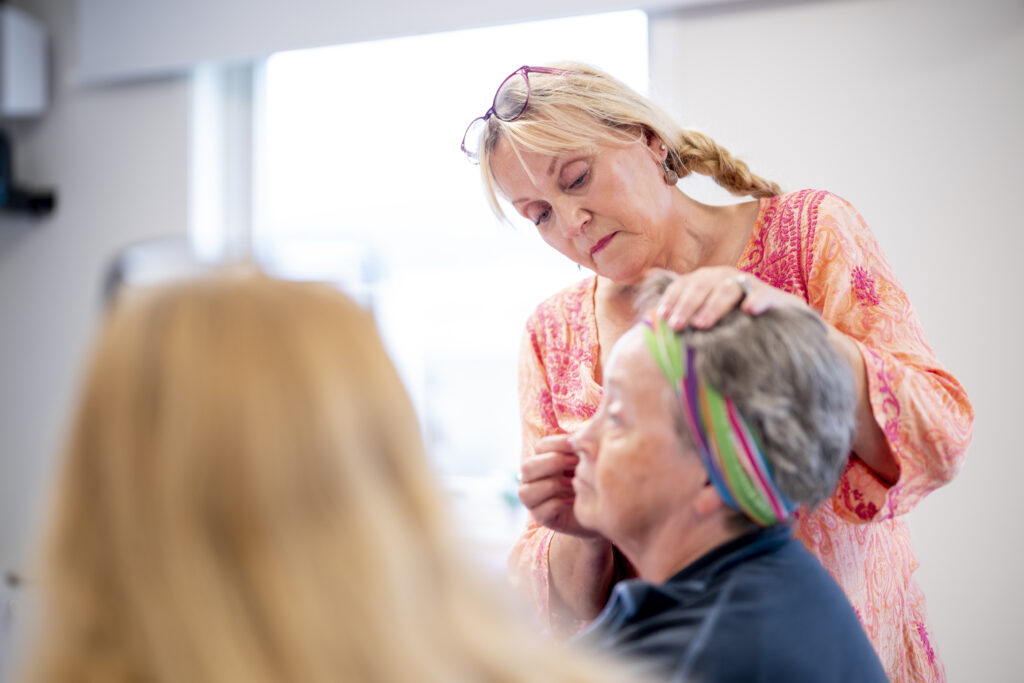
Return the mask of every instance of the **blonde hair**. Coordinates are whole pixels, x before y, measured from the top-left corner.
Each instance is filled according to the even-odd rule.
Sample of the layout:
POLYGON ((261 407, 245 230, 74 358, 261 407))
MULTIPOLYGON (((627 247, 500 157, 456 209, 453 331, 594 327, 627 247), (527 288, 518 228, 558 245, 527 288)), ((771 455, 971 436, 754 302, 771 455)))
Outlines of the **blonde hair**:
POLYGON ((624 680, 603 665, 532 636, 469 568, 452 535, 437 483, 426 460, 413 409, 368 314, 343 295, 325 286, 284 282, 249 273, 176 284, 119 297, 94 349, 61 467, 42 564, 43 628, 25 677, 32 682, 297 681, 577 681, 624 680))
MULTIPOLYGON (((500 217, 505 217, 497 200, 496 182, 489 164, 489 158, 499 140, 508 139, 517 155, 523 150, 555 155, 574 150, 591 149, 601 145, 621 145, 644 140, 646 136, 654 135, 668 147, 667 166, 681 178, 694 172, 711 177, 720 186, 734 194, 761 198, 775 196, 782 193, 778 185, 752 173, 746 163, 734 157, 711 138, 699 132, 682 128, 661 108, 616 79, 586 64, 564 61, 548 65, 571 73, 555 75, 535 72, 529 74, 530 89, 528 107, 515 121, 505 122, 492 115, 487 121, 480 147, 480 163, 487 197, 492 208, 500 217)), ((525 88, 509 86, 509 94, 520 101, 526 96, 525 88)))

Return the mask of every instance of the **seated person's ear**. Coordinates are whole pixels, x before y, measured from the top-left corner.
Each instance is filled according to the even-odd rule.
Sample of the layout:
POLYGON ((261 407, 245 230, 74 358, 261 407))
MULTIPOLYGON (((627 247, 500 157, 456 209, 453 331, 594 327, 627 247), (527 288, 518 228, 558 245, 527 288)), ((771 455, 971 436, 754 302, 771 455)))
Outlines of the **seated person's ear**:
POLYGON ((708 481, 695 498, 693 504, 697 514, 703 517, 713 514, 726 504, 710 481, 708 481))

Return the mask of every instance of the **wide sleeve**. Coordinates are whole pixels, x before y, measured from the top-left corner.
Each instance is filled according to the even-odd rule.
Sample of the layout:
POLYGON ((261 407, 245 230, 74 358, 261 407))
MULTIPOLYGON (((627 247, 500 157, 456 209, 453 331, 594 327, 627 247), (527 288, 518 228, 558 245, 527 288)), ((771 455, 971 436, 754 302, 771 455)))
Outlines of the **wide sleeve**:
MULTIPOLYGON (((535 318, 530 319, 521 343, 518 372, 518 386, 522 431, 522 459, 532 454, 534 445, 543 436, 562 432, 555 417, 552 396, 542 362, 541 345, 535 318)), ((545 623, 548 630, 557 631, 559 626, 549 623, 552 613, 550 601, 549 547, 555 532, 538 524, 530 515, 526 529, 513 546, 508 559, 509 574, 515 587, 530 599, 535 612, 545 623)))
POLYGON ((822 201, 812 233, 806 235, 809 246, 806 277, 809 303, 829 322, 856 342, 864 359, 871 409, 889 444, 900 470, 898 480, 890 485, 882 481, 860 460, 853 456, 831 501, 839 515, 856 522, 883 520, 907 512, 926 494, 951 480, 960 469, 972 434, 974 411, 962 386, 940 363, 927 342, 916 314, 874 237, 857 211, 846 201, 831 194, 822 201))

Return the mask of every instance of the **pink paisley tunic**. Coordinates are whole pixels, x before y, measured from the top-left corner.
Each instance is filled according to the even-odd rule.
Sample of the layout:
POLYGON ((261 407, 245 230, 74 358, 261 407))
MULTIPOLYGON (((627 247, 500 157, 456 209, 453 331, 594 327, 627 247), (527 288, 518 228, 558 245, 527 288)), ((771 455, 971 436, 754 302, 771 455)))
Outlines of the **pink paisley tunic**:
MULTIPOLYGON (((945 681, 944 669, 930 640, 923 593, 912 576, 918 565, 905 523, 899 518, 928 493, 952 479, 960 467, 972 433, 973 411, 963 388, 941 365, 925 339, 914 310, 864 220, 848 202, 826 191, 806 190, 762 200, 755 228, 737 267, 778 288, 803 297, 824 318, 858 343, 866 365, 871 407, 901 469, 897 482, 887 486, 853 453, 834 495, 812 512, 797 511, 796 535, 845 590, 892 681, 945 681)), ((528 321, 520 359, 519 395, 523 427, 523 456, 528 456, 540 436, 573 432, 595 412, 603 392, 594 375, 599 356, 594 305, 596 276, 565 289, 542 303, 528 321)), ((538 612, 553 631, 575 630, 584 624, 559 624, 550 610, 548 552, 553 533, 531 521, 509 556, 512 578, 530 595, 538 612)))

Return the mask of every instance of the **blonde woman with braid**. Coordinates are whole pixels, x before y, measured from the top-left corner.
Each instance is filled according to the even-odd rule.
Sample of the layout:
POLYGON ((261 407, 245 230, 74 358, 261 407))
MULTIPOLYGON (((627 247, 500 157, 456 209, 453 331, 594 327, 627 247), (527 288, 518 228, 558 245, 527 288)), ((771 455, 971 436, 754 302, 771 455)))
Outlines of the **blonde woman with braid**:
POLYGON ((436 479, 425 457, 413 408, 368 313, 332 287, 276 281, 258 274, 244 273, 120 293, 101 333, 86 374, 55 494, 38 587, 45 607, 38 642, 22 679, 28 683, 159 683, 518 682, 583 683, 636 680, 632 673, 532 634, 474 572, 458 548, 436 479))
POLYGON ((961 385, 940 363, 927 342, 908 298, 864 221, 850 203, 827 191, 807 190, 785 193, 704 135, 681 128, 657 106, 608 75, 580 63, 561 63, 543 67, 522 67, 502 82, 488 111, 470 124, 461 146, 480 165, 486 192, 500 216, 499 196, 532 222, 546 243, 595 274, 541 302, 527 324, 520 363, 520 401, 524 435, 519 496, 532 515, 529 526, 513 550, 509 567, 554 632, 574 633, 600 612, 616 580, 633 575, 633 568, 605 537, 583 528, 573 514, 572 474, 579 460, 568 440, 595 411, 602 396, 603 373, 613 344, 632 324, 636 286, 653 267, 679 275, 660 299, 659 312, 675 330, 708 328, 739 303, 751 315, 782 306, 812 307, 827 321, 829 338, 853 371, 857 394, 857 428, 847 463, 834 495, 812 512, 798 512, 795 533, 845 590, 890 677, 897 681, 945 679, 926 620, 924 597, 912 575, 917 565, 902 515, 959 471, 972 432, 973 410, 961 385), (707 175, 732 194, 753 198, 730 206, 706 206, 680 191, 676 180, 693 173, 707 175))

